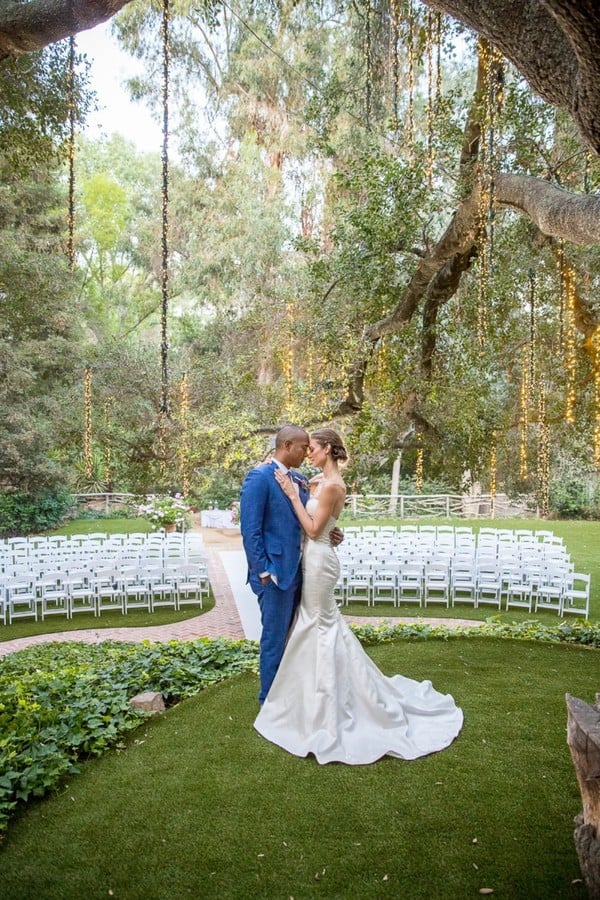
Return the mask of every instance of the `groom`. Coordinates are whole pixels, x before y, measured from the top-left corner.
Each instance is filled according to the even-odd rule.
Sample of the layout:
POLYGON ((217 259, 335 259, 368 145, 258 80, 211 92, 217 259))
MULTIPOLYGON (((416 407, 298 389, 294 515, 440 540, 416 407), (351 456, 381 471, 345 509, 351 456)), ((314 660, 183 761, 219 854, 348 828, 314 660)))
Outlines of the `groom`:
MULTIPOLYGON (((290 502, 276 481, 274 472, 278 467, 293 480, 297 487, 302 502, 306 505, 309 495, 308 484, 303 476, 291 470, 301 465, 307 455, 310 439, 307 431, 295 425, 286 425, 277 433, 273 457, 270 461, 251 470, 244 481, 241 492, 240 523, 244 548, 248 563, 248 581, 258 600, 261 614, 262 630, 260 645, 260 681, 259 704, 263 704, 275 676, 284 652, 286 640, 301 593, 301 576, 302 530, 290 502)), ((334 529, 331 536, 332 544, 337 545, 344 538, 340 530, 334 529)))

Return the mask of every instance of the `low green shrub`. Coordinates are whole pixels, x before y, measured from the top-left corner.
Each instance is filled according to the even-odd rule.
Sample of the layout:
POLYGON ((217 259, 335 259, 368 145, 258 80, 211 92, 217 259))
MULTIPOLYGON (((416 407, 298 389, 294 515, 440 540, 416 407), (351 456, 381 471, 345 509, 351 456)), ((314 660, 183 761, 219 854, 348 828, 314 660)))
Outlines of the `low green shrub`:
POLYGON ((6 492, 0 493, 0 537, 31 534, 45 531, 53 527, 62 520, 68 510, 72 505, 71 495, 65 490, 58 490, 41 494, 33 494, 18 492, 6 492))
POLYGON ((257 646, 251 642, 201 639, 194 642, 144 643, 107 642, 91 645, 72 642, 38 645, 0 659, 0 830, 5 829, 10 816, 19 803, 44 794, 58 784, 62 776, 77 771, 76 761, 81 758, 100 755, 129 731, 137 727, 147 714, 131 707, 129 699, 142 691, 160 691, 168 704, 194 694, 206 686, 242 671, 255 670, 257 665, 257 646))

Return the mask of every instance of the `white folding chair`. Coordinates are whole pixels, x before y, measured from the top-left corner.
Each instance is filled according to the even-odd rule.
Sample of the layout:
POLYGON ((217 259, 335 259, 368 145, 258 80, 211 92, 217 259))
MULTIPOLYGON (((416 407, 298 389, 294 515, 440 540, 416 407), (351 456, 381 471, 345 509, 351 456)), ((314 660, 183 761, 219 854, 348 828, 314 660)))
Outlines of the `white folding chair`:
POLYGON ((372 570, 368 566, 360 565, 361 566, 352 567, 347 578, 345 587, 346 593, 346 605, 352 602, 361 602, 366 601, 368 607, 372 604, 372 570))
POLYGON ((398 590, 397 586, 398 580, 398 574, 395 568, 384 566, 377 569, 373 576, 372 583, 372 603, 374 606, 376 602, 390 602, 395 606, 397 602, 397 596, 398 590))
POLYGON ((18 618, 28 618, 33 617, 37 622, 37 595, 35 579, 29 575, 25 574, 6 579, 5 586, 6 591, 5 600, 6 607, 5 612, 7 624, 18 618))
POLYGON ((124 597, 122 591, 120 570, 116 568, 101 568, 94 572, 92 581, 96 598, 96 608, 99 616, 104 611, 117 611, 124 612, 124 597))
POLYGON ((69 617, 72 618, 73 614, 79 612, 91 612, 97 616, 96 601, 96 597, 90 577, 90 572, 88 569, 78 568, 69 571, 65 576, 63 582, 66 588, 68 594, 69 610, 69 617))
POLYGON ((425 607, 431 603, 442 604, 448 607, 449 603, 450 581, 449 569, 448 565, 441 563, 432 563, 425 566, 423 582, 423 603, 425 607))
POLYGON ((397 581, 397 605, 404 603, 422 605, 423 581, 423 570, 421 565, 417 564, 407 564, 401 566, 397 581))
POLYGON ((452 567, 451 572, 451 586, 452 606, 454 607, 456 603, 465 603, 477 608, 477 585, 476 570, 473 564, 455 562, 452 567))
POLYGON ((478 563, 477 568, 477 606, 484 605, 492 605, 500 609, 501 605, 501 595, 502 585, 500 572, 496 566, 478 563))
POLYGON ((149 597, 152 611, 158 608, 169 606, 176 610, 178 603, 178 591, 177 578, 174 574, 175 566, 170 571, 161 565, 147 568, 145 574, 149 593, 149 597))
POLYGON ((40 611, 42 622, 48 615, 59 614, 65 615, 70 618, 68 589, 64 582, 64 573, 60 571, 48 571, 38 579, 37 585, 39 593, 39 601, 40 611))
POLYGON ((126 566, 121 568, 121 588, 124 604, 123 611, 126 615, 130 609, 146 609, 149 613, 151 610, 151 591, 146 571, 138 566, 126 566))
POLYGON ((192 563, 186 563, 170 567, 170 571, 174 579, 176 590, 177 608, 189 604, 198 605, 202 608, 204 594, 209 595, 210 586, 207 572, 204 568, 192 563))
POLYGON ((588 574, 573 572, 567 576, 563 593, 561 614, 574 614, 587 619, 589 615, 591 576, 588 574))

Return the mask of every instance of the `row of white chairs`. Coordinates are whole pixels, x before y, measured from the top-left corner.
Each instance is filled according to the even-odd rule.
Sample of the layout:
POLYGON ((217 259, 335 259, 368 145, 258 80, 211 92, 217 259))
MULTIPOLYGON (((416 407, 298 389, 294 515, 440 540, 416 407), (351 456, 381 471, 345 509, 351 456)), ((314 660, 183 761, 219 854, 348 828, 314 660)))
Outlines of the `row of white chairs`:
POLYGON ((390 563, 385 564, 343 563, 336 590, 337 599, 344 605, 362 601, 371 607, 380 602, 387 602, 397 607, 404 603, 426 607, 433 604, 449 607, 458 604, 467 604, 473 607, 493 606, 498 609, 523 608, 529 612, 541 610, 554 610, 560 615, 571 613, 586 618, 589 614, 590 588, 590 575, 573 571, 572 564, 555 567, 522 567, 517 563, 498 567, 492 560, 487 563, 472 565, 458 561, 415 564, 390 563))
POLYGON ((117 611, 126 614, 132 609, 144 609, 151 613, 162 607, 170 607, 177 610, 190 603, 202 608, 203 596, 209 596, 210 586, 206 565, 181 561, 170 564, 160 564, 153 566, 115 566, 75 568, 37 573, 22 573, 12 576, 0 576, 0 621, 5 625, 22 618, 44 619, 48 616, 59 614, 70 618, 78 612, 92 612, 96 617, 107 611, 117 611))
POLYGON ((206 561, 206 553, 201 536, 157 533, 149 535, 110 535, 107 540, 78 541, 72 538, 57 543, 50 538, 42 542, 29 539, 28 543, 19 543, 13 539, 10 543, 0 547, 0 574, 16 575, 28 570, 36 572, 92 565, 156 565, 162 562, 184 561, 201 563, 206 561))
POLYGON ((484 527, 475 532, 471 526, 423 524, 403 524, 401 525, 355 525, 343 526, 344 534, 366 536, 372 535, 381 536, 389 535, 404 537, 410 535, 419 535, 452 536, 459 539, 466 536, 471 536, 481 539, 487 539, 524 541, 563 543, 562 537, 555 535, 552 531, 544 529, 511 529, 484 527))

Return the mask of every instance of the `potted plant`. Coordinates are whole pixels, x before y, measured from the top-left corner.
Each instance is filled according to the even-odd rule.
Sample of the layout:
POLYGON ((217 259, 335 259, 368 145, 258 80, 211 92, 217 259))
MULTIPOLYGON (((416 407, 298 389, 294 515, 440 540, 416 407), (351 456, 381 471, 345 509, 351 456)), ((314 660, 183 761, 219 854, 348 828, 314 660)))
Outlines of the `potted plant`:
POLYGON ((144 503, 138 505, 138 514, 149 519, 155 529, 163 528, 167 532, 176 530, 176 528, 183 526, 191 509, 184 499, 182 494, 178 493, 173 496, 167 495, 147 495, 144 503))

